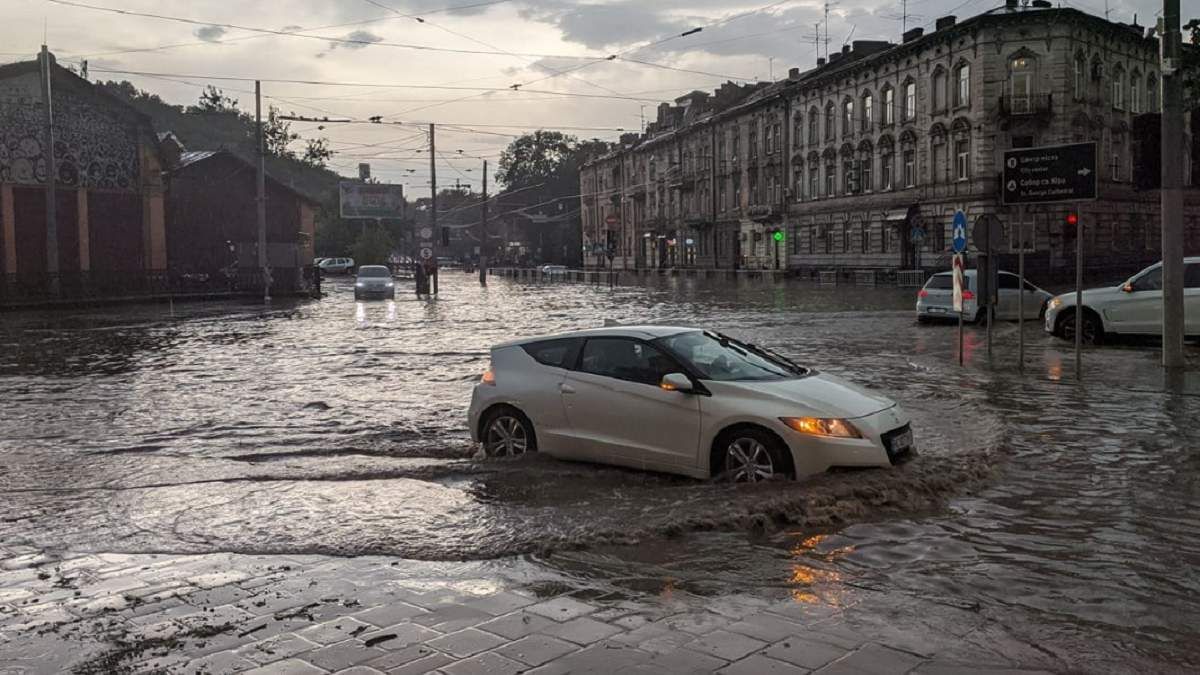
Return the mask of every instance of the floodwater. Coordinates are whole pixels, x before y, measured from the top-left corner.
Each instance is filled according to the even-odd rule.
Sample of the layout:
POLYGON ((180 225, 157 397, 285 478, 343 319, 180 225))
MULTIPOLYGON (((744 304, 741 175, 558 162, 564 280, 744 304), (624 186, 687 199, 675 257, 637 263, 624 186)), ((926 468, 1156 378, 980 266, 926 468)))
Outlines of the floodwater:
MULTIPOLYGON (((1016 325, 997 325, 990 366, 982 330, 967 329, 963 369, 956 364, 956 328, 915 324, 912 290, 759 284, 709 286, 692 279, 657 280, 645 288, 518 284, 497 279, 481 290, 471 275, 446 272, 439 300, 422 301, 402 292, 395 302, 355 303, 347 283, 331 283, 323 301, 259 306, 224 304, 110 308, 83 313, 0 314, 0 540, 61 551, 383 554, 421 561, 450 575, 453 561, 478 561, 500 574, 584 582, 632 594, 660 592, 666 578, 678 592, 709 598, 737 592, 834 604, 857 588, 934 599, 980 610, 1059 652, 1078 650, 1092 664, 1112 658, 1200 668, 1195 626, 1200 622, 1200 377, 1164 382, 1153 345, 1126 344, 1086 350, 1083 385, 1074 381, 1071 348, 1028 324, 1026 373, 1016 372, 1016 325), (605 321, 700 324, 775 347, 796 360, 846 377, 900 400, 913 416, 921 457, 896 469, 833 473, 795 484, 732 486, 536 457, 494 461, 477 457, 465 427, 466 405, 492 343, 513 337, 601 325, 605 321)), ((1200 353, 1188 353, 1193 372, 1200 367, 1200 353)))

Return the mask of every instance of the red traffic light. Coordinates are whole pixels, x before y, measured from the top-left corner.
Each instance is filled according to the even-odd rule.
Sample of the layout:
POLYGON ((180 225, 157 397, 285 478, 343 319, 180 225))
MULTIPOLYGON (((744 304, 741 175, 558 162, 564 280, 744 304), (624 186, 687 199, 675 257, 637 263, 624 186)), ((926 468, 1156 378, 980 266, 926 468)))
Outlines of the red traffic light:
POLYGON ((1066 222, 1068 225, 1075 226, 1078 224, 1078 215, 1075 213, 1068 213, 1066 217, 1066 222))

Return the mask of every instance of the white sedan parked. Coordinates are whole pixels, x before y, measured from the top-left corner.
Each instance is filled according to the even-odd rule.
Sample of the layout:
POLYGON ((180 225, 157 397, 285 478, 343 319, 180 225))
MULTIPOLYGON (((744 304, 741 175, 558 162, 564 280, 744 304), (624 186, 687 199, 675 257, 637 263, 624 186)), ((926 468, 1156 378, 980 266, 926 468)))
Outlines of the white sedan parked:
MULTIPOLYGON (((1163 272, 1161 263, 1156 263, 1140 272, 1119 286, 1085 290, 1082 294, 1083 304, 1081 341, 1090 344, 1100 343, 1106 335, 1118 334, 1141 335, 1161 335, 1163 304, 1163 272)), ((1045 332, 1073 341, 1076 327, 1076 293, 1068 293, 1054 297, 1049 303, 1044 323, 1045 332)), ((1189 336, 1200 336, 1200 257, 1185 258, 1184 277, 1185 333, 1189 336)))
POLYGON ((836 467, 887 467, 911 455, 915 447, 909 418, 894 401, 843 380, 794 363, 769 350, 696 328, 644 326, 595 329, 501 344, 491 350, 491 365, 474 389, 469 415, 471 435, 492 456, 514 455, 537 450, 565 459, 591 461, 682 474, 698 478, 721 477, 741 483, 808 475, 836 467))

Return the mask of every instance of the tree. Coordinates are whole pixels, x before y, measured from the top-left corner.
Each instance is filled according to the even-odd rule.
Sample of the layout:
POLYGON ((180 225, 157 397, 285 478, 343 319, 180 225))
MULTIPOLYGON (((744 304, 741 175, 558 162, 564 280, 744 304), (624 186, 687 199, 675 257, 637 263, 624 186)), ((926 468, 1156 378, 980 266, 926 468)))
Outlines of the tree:
POLYGON ((222 114, 237 113, 238 101, 224 94, 222 90, 212 85, 207 85, 200 97, 197 105, 189 108, 188 113, 211 113, 222 114))
POLYGON ((264 143, 267 154, 282 158, 295 159, 296 155, 289 147, 291 143, 299 139, 299 134, 292 132, 290 128, 290 123, 280 118, 280 114, 277 108, 270 106, 268 112, 268 116, 263 126, 264 143))
POLYGON ((495 177, 509 189, 518 189, 545 182, 554 177, 573 152, 577 141, 575 137, 556 131, 539 130, 530 134, 525 134, 516 139, 502 152, 499 162, 499 170, 495 177))
POLYGON ((357 239, 352 248, 352 255, 356 265, 386 264, 394 248, 394 244, 390 235, 382 227, 368 227, 357 239))
POLYGON ((306 142, 306 148, 300 160, 307 165, 320 168, 325 168, 329 159, 333 157, 333 152, 329 147, 328 140, 324 137, 315 139, 308 139, 306 142))

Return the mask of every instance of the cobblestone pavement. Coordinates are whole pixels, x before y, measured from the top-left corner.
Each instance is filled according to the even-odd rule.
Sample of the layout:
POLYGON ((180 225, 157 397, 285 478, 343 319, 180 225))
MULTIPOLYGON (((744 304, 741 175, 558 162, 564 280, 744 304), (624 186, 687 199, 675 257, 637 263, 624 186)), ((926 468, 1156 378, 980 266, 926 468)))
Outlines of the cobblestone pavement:
POLYGON ((664 592, 637 598, 549 583, 499 587, 487 581, 423 583, 405 571, 410 561, 379 557, 204 555, 54 555, 28 548, 0 548, 0 673, 123 673, 146 672, 197 673, 441 673, 445 675, 601 673, 719 673, 739 675, 939 673, 1061 671, 1069 668, 1052 653, 1022 642, 969 607, 914 598, 905 606, 874 604, 868 591, 841 599, 836 606, 809 596, 771 600, 741 595, 702 598, 664 592))

